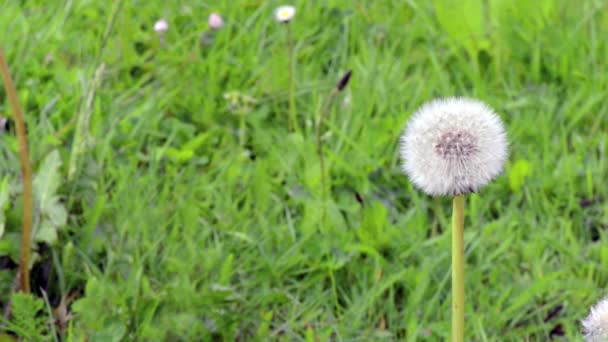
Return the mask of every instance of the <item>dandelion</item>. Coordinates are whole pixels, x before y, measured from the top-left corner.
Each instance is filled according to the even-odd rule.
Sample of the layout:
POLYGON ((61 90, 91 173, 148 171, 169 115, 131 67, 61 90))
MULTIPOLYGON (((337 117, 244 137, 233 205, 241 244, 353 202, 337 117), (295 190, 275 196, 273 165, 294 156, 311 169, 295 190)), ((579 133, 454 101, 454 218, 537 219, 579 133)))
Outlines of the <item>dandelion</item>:
POLYGON ((222 17, 219 14, 215 13, 211 13, 208 19, 208 24, 211 29, 217 29, 221 28, 224 24, 222 17))
POLYGON ((158 34, 163 34, 168 31, 169 27, 168 21, 165 19, 161 19, 154 23, 154 31, 158 34))
POLYGON ((401 140, 401 154, 404 162, 403 169, 415 185, 423 191, 431 195, 458 195, 477 191, 501 173, 507 154, 507 142, 506 135, 500 119, 490 107, 476 100, 461 98, 447 98, 433 101, 422 106, 412 117, 401 140))
POLYGON ((589 316, 582 321, 584 337, 586 342, 603 342, 608 341, 608 296, 591 308, 589 316))
POLYGON ((286 5, 282 5, 284 6, 279 6, 275 11, 275 17, 277 21, 283 23, 287 23, 291 21, 295 15, 296 10, 294 6, 286 5))
POLYGON ((477 100, 462 98, 448 98, 435 100, 425 104, 413 114, 401 138, 400 154, 403 160, 403 170, 415 186, 431 196, 453 196, 452 237, 452 341, 459 342, 464 341, 464 194, 478 191, 501 173, 507 157, 507 137, 499 116, 487 105, 477 100))

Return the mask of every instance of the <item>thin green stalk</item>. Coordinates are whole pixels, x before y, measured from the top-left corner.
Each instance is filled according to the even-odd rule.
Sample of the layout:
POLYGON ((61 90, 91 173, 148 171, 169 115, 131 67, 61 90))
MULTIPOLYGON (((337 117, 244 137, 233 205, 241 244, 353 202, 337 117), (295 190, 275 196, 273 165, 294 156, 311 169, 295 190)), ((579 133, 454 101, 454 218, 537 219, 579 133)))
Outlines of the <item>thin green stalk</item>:
POLYGON ((89 89, 86 94, 84 106, 78 113, 78 120, 76 126, 70 159, 67 176, 67 180, 71 181, 76 174, 79 158, 84 152, 86 148, 86 143, 90 118, 92 114, 96 89, 101 85, 102 76, 105 69, 105 64, 101 64, 96 70, 93 80, 89 83, 89 89))
POLYGON ((68 168, 67 178, 68 182, 72 181, 76 174, 77 169, 80 157, 85 151, 90 118, 93 111, 93 102, 97 88, 101 87, 101 82, 105 67, 105 63, 100 63, 104 52, 106 48, 109 37, 115 27, 118 16, 125 2, 120 0, 115 4, 107 24, 93 65, 99 65, 93 74, 92 80, 88 85, 88 89, 77 116, 77 122, 75 128, 73 143, 68 168))
POLYGON ((29 156, 29 150, 28 146, 24 115, 17 96, 13 81, 10 75, 8 65, 3 51, 0 47, 0 72, 2 76, 9 101, 13 111, 19 147, 19 152, 23 182, 23 211, 22 234, 19 269, 20 289, 25 293, 30 293, 29 261, 30 259, 32 218, 33 203, 32 192, 32 174, 29 156))
POLYGON ((297 122, 295 96, 294 73, 294 69, 295 67, 294 62, 293 43, 291 30, 289 22, 286 25, 287 32, 288 54, 288 71, 289 103, 289 130, 298 132, 299 128, 297 122))
POLYGON ((316 128, 316 133, 317 153, 320 163, 320 173, 322 192, 322 215, 321 215, 323 226, 325 223, 326 211, 325 206, 327 191, 325 172, 325 167, 323 151, 322 129, 323 129, 325 119, 328 115, 330 106, 336 96, 348 85, 352 72, 350 69, 339 81, 333 89, 321 111, 319 116, 316 128))
POLYGON ((246 135, 245 136, 246 128, 245 115, 247 115, 243 113, 240 113, 239 130, 239 144, 241 149, 244 149, 245 145, 246 135))
POLYGON ((325 213, 326 189, 325 168, 323 150, 322 130, 324 125, 324 121, 329 111, 330 105, 338 93, 339 92, 337 88, 334 88, 330 94, 325 104, 320 113, 319 120, 317 124, 316 140, 317 146, 317 153, 319 158, 320 164, 320 173, 322 192, 322 198, 323 206, 322 217, 324 222, 325 213))
POLYGON ((465 305, 464 282, 464 195, 456 195, 453 200, 452 227, 452 342, 464 342, 464 319, 465 305))

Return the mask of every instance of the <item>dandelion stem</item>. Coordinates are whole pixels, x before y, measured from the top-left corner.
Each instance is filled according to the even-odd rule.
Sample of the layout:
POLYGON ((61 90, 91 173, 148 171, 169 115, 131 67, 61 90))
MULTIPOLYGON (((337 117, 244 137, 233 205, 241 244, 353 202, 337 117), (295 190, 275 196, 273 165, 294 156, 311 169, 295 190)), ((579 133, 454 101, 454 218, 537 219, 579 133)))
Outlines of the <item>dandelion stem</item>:
POLYGON ((29 156, 27 138, 24 115, 20 105, 13 81, 10 75, 8 65, 2 49, 0 47, 0 71, 9 101, 13 111, 19 147, 19 152, 23 182, 23 212, 22 233, 19 272, 20 289, 25 293, 30 293, 29 268, 31 241, 32 217, 33 202, 32 195, 32 174, 29 156))
POLYGON ((453 200, 452 227, 452 342, 464 342, 464 313, 465 309, 464 280, 464 195, 456 195, 453 200))
POLYGON ((295 66, 294 63, 293 42, 291 30, 289 23, 286 24, 287 33, 288 55, 288 76, 289 98, 289 131, 298 131, 297 119, 296 114, 295 93, 294 76, 294 70, 295 66))

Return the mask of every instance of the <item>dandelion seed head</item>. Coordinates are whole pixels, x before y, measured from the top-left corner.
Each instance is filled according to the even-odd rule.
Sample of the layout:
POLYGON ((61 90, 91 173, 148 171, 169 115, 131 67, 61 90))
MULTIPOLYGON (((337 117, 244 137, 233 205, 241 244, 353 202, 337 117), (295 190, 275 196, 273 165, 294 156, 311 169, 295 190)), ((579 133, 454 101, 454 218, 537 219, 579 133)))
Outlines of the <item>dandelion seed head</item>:
POLYGON ((282 5, 284 6, 279 6, 275 11, 275 17, 278 22, 286 23, 291 21, 295 15, 296 10, 294 6, 286 5, 282 5))
POLYGON ((586 342, 604 342, 608 341, 608 297, 606 297, 591 308, 590 313, 582 322, 584 338, 586 342))
POLYGON ((215 13, 211 13, 208 19, 208 24, 211 29, 217 29, 221 28, 224 24, 222 17, 219 14, 215 13))
POLYGON ((168 30, 169 26, 168 21, 165 19, 159 19, 154 25, 154 31, 159 34, 165 33, 168 30))
POLYGON ((465 98, 448 98, 434 100, 423 105, 411 117, 401 138, 400 154, 403 162, 402 168, 416 187, 433 196, 463 194, 478 191, 501 173, 508 154, 507 137, 499 116, 487 105, 477 100, 465 98))

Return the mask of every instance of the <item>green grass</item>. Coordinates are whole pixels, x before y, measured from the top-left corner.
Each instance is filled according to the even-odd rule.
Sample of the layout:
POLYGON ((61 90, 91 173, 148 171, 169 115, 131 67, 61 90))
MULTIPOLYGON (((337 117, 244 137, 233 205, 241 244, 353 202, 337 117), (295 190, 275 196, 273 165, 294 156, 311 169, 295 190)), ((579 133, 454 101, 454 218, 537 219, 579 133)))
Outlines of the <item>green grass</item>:
MULTIPOLYGON (((564 341, 581 341, 580 321, 606 292, 608 281, 608 44, 608 2, 540 1, 538 6, 523 0, 490 2, 480 18, 457 11, 478 1, 434 1, 367 0, 295 1, 297 11, 293 26, 297 112, 301 134, 288 133, 288 85, 286 31, 272 19, 276 1, 127 1, 6 1, 0 7, 0 43, 5 50, 26 113, 34 173, 40 172, 38 161, 56 147, 62 158, 60 195, 69 212, 68 224, 60 228, 58 241, 42 250, 33 271, 34 290, 43 286, 54 308, 62 296, 77 293, 68 327, 56 329, 68 341, 118 341, 268 340, 289 341, 440 341, 448 338, 450 327, 450 199, 441 200, 438 212, 432 199, 415 190, 401 171, 397 141, 410 114, 422 103, 438 96, 462 95, 476 97, 494 106, 506 123, 511 153, 504 174, 480 193, 467 197, 465 231, 466 261, 466 339, 470 341, 547 341, 553 332, 562 331, 564 341), (349 68, 354 71, 350 84, 336 100, 326 121, 325 161, 330 187, 326 222, 322 222, 323 207, 314 123, 332 87, 349 68), (239 142, 240 115, 223 96, 233 90, 257 99, 244 118, 245 141, 239 142), (90 115, 89 127, 81 132, 85 145, 77 156, 75 176, 67 180, 78 116, 90 115), (212 45, 198 45, 210 11, 220 12, 227 24, 213 34, 212 45), (161 16, 170 20, 164 49, 151 27, 161 16), (95 71, 106 63, 100 86, 93 89, 95 71), (440 232, 434 235, 431 223, 439 214, 440 232), (90 106, 85 97, 94 90, 90 106)), ((15 137, 0 135, 0 170, 15 187, 19 184, 15 137)), ((20 218, 19 202, 7 208, 7 233, 0 251, 16 256, 20 218)), ((0 306, 6 303, 15 269, 0 270, 0 306)), ((0 113, 11 113, 2 89, 0 113)))

